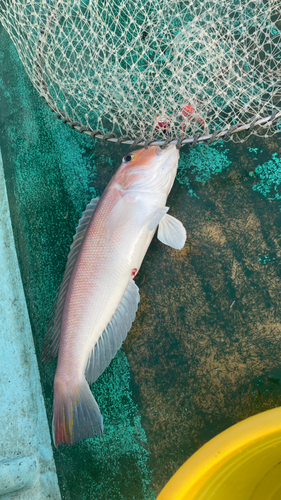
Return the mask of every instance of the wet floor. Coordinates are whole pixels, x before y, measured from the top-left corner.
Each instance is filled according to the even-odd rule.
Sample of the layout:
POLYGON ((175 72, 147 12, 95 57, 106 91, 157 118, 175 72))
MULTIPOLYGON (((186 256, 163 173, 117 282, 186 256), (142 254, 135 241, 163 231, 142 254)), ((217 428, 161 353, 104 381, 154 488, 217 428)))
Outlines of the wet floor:
MULTIPOLYGON (((208 440, 231 425, 247 417, 281 404, 281 313, 280 309, 281 259, 281 134, 265 139, 253 137, 243 144, 227 143, 182 149, 177 179, 168 201, 171 214, 182 221, 188 233, 186 246, 179 252, 163 246, 155 237, 135 281, 140 289, 141 300, 135 322, 122 349, 92 389, 104 416, 105 430, 102 439, 92 439, 79 443, 72 448, 62 447, 54 451, 62 498, 66 500, 153 500, 170 477, 186 459, 208 440)), ((0 140, 15 239, 37 354, 39 359, 56 290, 63 273, 69 247, 79 219, 88 201, 103 191, 128 148, 100 142, 81 136, 57 120, 33 88, 6 33, 0 30, 0 140)), ((56 362, 39 364, 48 417, 51 425, 53 379, 56 362)))

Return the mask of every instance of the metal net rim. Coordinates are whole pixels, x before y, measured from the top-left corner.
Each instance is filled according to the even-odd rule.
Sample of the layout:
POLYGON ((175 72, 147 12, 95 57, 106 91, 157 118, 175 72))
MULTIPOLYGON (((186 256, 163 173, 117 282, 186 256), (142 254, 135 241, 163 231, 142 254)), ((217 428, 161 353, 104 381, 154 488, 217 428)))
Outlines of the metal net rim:
POLYGON ((73 121, 62 112, 54 109, 50 106, 51 110, 56 113, 58 119, 60 119, 72 128, 91 137, 93 139, 98 139, 119 144, 126 144, 134 147, 139 146, 143 146, 146 148, 149 146, 160 146, 165 147, 170 144, 175 144, 178 149, 188 144, 194 147, 197 143, 206 142, 210 144, 221 139, 226 140, 232 135, 247 130, 251 130, 258 126, 267 126, 274 121, 281 117, 281 111, 276 110, 273 114, 264 118, 257 119, 245 124, 236 124, 229 127, 217 130, 212 134, 202 134, 198 133, 193 136, 187 136, 180 139, 174 138, 172 137, 165 140, 146 139, 144 137, 134 138, 127 136, 123 136, 117 137, 114 132, 106 133, 100 130, 93 130, 90 126, 88 127, 77 121, 73 121))

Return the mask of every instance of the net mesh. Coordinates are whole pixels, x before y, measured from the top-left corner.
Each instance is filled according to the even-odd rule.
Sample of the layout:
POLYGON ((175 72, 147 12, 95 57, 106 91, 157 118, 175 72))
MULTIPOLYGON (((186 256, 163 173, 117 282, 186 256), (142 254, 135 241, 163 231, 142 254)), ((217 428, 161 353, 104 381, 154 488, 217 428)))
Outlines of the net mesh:
POLYGON ((98 134, 124 139, 166 140, 214 136, 220 131, 232 132, 242 124, 249 132, 231 136, 242 142, 249 133, 269 136, 277 131, 281 112, 281 17, 280 0, 211 0, 58 0, 0 0, 0 19, 10 35, 33 84, 58 116, 71 125, 94 136, 98 134))

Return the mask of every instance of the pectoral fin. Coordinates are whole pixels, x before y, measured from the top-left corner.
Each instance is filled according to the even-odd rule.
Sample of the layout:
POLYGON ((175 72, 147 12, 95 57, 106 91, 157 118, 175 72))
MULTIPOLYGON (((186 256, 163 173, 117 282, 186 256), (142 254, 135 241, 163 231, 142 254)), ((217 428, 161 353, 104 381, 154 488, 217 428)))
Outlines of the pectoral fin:
POLYGON ((138 204, 136 199, 129 194, 124 195, 126 196, 121 197, 117 203, 112 210, 107 222, 107 234, 109 238, 116 229, 121 227, 127 223, 131 218, 133 218, 136 213, 138 208, 138 204))
POLYGON ((148 227, 148 230, 153 231, 154 231, 162 219, 168 211, 169 209, 169 207, 160 207, 162 208, 158 208, 154 213, 153 216, 150 220, 148 227))
POLYGON ((177 219, 171 216, 166 213, 160 222, 157 235, 158 239, 163 243, 173 248, 178 250, 182 249, 185 243, 186 239, 186 231, 182 223, 177 219))

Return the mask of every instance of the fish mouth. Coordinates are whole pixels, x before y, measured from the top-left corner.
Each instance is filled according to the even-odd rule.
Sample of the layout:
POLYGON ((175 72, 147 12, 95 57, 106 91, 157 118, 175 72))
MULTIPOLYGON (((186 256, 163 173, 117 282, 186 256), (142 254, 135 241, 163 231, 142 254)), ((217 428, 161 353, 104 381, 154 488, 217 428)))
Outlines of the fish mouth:
POLYGON ((160 148, 160 146, 157 146, 157 149, 156 154, 161 156, 166 154, 166 155, 170 156, 173 152, 177 150, 176 148, 176 144, 171 144, 169 145, 163 149, 160 148))
POLYGON ((179 150, 177 149, 175 144, 171 144, 168 146, 163 150, 158 146, 158 151, 157 149, 156 154, 160 156, 159 161, 161 162, 162 168, 168 167, 169 164, 171 168, 171 164, 174 163, 174 166, 177 167, 177 165, 179 157, 179 150))

